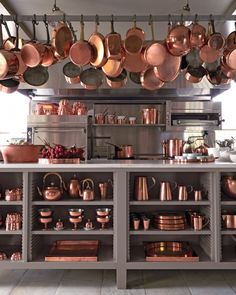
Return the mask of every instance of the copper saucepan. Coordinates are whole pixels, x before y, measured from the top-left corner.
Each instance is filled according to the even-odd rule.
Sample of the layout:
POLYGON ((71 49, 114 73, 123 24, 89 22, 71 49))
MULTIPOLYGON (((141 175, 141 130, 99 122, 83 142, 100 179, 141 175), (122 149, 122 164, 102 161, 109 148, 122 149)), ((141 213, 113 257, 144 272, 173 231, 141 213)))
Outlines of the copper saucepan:
POLYGON ((204 27, 198 23, 197 16, 196 14, 195 19, 195 21, 193 25, 192 26, 190 36, 190 43, 191 47, 200 48, 205 45, 206 41, 206 31, 205 27, 204 27))
POLYGON ((107 142, 106 143, 115 147, 115 157, 116 159, 120 159, 124 158, 124 159, 128 158, 132 158, 134 157, 134 153, 133 146, 131 145, 118 145, 120 146, 107 142))
POLYGON ((55 63, 57 60, 55 56, 54 57, 54 52, 53 48, 50 43, 50 37, 48 25, 47 17, 48 16, 44 15, 44 21, 46 32, 47 41, 46 42, 44 45, 45 47, 45 51, 42 60, 41 65, 45 67, 48 67, 55 63))
POLYGON ((119 60, 122 58, 122 52, 121 54, 122 48, 122 41, 121 36, 120 34, 115 32, 114 29, 114 23, 113 16, 112 14, 111 21, 111 33, 105 36, 105 50, 106 56, 108 59, 119 60))
POLYGON ((130 54, 131 55, 140 53, 142 49, 144 40, 145 39, 145 35, 144 31, 136 26, 136 15, 134 15, 134 23, 133 28, 131 28, 127 31, 125 40, 124 41, 124 46, 126 53, 130 54))
POLYGON ((104 76, 101 70, 99 69, 91 68, 89 68, 85 70, 80 74, 80 84, 86 89, 91 90, 95 90, 99 88, 103 83, 104 76))
POLYGON ((93 51, 92 47, 88 41, 84 40, 84 27, 83 16, 81 16, 80 27, 80 40, 73 44, 70 49, 69 55, 72 62, 77 65, 82 66, 89 64, 92 59, 93 55, 93 51))
POLYGON ((223 213, 222 216, 223 227, 227 229, 236 229, 236 214, 223 213))
POLYGON ((215 28, 214 21, 212 18, 212 16, 210 16, 210 23, 211 33, 209 37, 208 38, 208 46, 216 50, 220 50, 224 47, 225 41, 225 40, 221 33, 217 32, 215 32, 215 28))
POLYGON ((108 76, 112 77, 116 77, 120 75, 122 73, 125 61, 125 53, 123 49, 121 52, 121 59, 115 59, 109 58, 105 64, 102 68, 102 71, 108 76))

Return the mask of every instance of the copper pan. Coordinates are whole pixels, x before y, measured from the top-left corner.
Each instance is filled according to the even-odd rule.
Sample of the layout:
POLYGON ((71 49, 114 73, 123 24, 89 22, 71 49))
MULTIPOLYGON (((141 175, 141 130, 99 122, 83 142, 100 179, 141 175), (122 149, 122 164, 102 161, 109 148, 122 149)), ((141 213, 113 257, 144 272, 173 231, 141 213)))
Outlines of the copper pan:
POLYGON ((0 82, 0 91, 4 93, 9 94, 14 92, 18 89, 19 85, 20 84, 18 80, 14 79, 6 79, 1 81, 0 82))
POLYGON ((46 34, 47 38, 46 44, 44 44, 45 48, 45 50, 41 64, 42 66, 47 67, 51 66, 53 64, 57 61, 54 55, 54 51, 53 48, 50 43, 50 38, 48 24, 47 17, 48 16, 44 15, 44 22, 46 30, 46 34))
POLYGON ((81 15, 80 29, 81 27, 80 36, 80 40, 73 44, 70 49, 69 56, 71 61, 75 64, 79 66, 83 66, 89 64, 92 59, 93 55, 93 52, 92 47, 89 43, 88 41, 84 40, 84 25, 83 18, 81 15))
POLYGON ((127 74, 126 70, 123 70, 121 74, 118 76, 114 78, 112 77, 108 77, 107 75, 106 79, 107 83, 111 88, 116 88, 114 89, 121 88, 127 83, 127 74))
POLYGON ((179 56, 175 56, 171 54, 167 51, 166 56, 166 62, 161 65, 157 67, 154 67, 154 70, 156 75, 160 80, 164 82, 168 82, 172 81, 178 76, 180 69, 181 61, 181 57, 179 56))
POLYGON ((213 21, 212 16, 210 16, 210 25, 211 33, 209 37, 208 38, 208 46, 216 50, 222 50, 225 44, 225 40, 221 33, 217 32, 215 32, 214 19, 213 21))
POLYGON ((131 55, 134 54, 139 54, 141 51, 143 46, 144 38, 145 40, 145 35, 144 31, 136 26, 136 14, 134 17, 134 23, 133 28, 131 28, 127 31, 125 40, 124 41, 124 47, 126 52, 131 55))
POLYGON ((216 86, 221 84, 222 76, 221 68, 219 65, 215 71, 208 71, 207 75, 206 76, 208 80, 211 84, 216 86))
POLYGON ((152 39, 152 43, 150 44, 146 47, 143 55, 144 59, 149 65, 154 66, 158 66, 164 63, 164 62, 166 58, 166 51, 167 51, 166 47, 162 44, 154 41, 154 28, 152 19, 151 17, 149 24, 151 28, 152 39))
POLYGON ((192 83, 199 83, 206 74, 206 71, 204 67, 200 66, 196 68, 190 66, 189 65, 185 74, 185 79, 192 83))
POLYGON ((39 66, 32 68, 28 67, 26 71, 24 72, 23 77, 26 83, 33 86, 40 86, 44 84, 48 81, 49 77, 48 71, 47 68, 40 65, 39 66))
POLYGON ((140 79, 141 73, 142 72, 136 72, 138 73, 134 72, 130 72, 129 75, 130 80, 134 83, 140 85, 141 83, 140 79))
POLYGON ((192 27, 190 35, 190 43, 191 47, 200 48, 205 45, 206 41, 207 41, 206 34, 206 29, 202 26, 199 23, 198 25, 197 14, 195 17, 195 21, 192 27))
POLYGON ((184 22, 182 21, 181 20, 181 24, 176 25, 171 28, 170 27, 170 20, 168 25, 169 29, 168 35, 166 39, 166 45, 168 50, 172 55, 177 56, 181 56, 187 54, 190 50, 190 29, 186 27, 182 24, 184 22))
POLYGON ((143 53, 145 49, 142 49, 141 53, 134 54, 130 54, 126 52, 124 64, 124 67, 127 71, 135 73, 141 72, 147 69, 148 65, 146 61, 145 61, 143 57, 143 53))
POLYGON ((91 90, 95 90, 99 88, 102 84, 103 82, 103 74, 101 70, 92 68, 91 68, 84 70, 80 75, 80 84, 86 89, 91 90))
POLYGON ((125 58, 125 53, 123 49, 121 52, 121 58, 120 60, 114 59, 108 59, 104 66, 103 65, 102 70, 105 74, 106 75, 112 77, 116 77, 120 75, 123 70, 124 66, 125 58))
MULTIPOLYGON (((207 63, 212 63, 216 61, 221 55, 221 54, 220 50, 218 50, 212 47, 213 46, 213 42, 210 42, 203 46, 200 50, 199 55, 202 60, 207 63), (210 47, 209 44, 212 44, 210 47)), ((208 24, 208 39, 209 41, 212 35, 213 37, 212 33, 212 25, 210 21, 208 24)), ((214 40, 213 38, 211 39, 214 40)))
POLYGON ((6 79, 14 77, 17 72, 19 68, 19 63, 17 57, 13 52, 7 51, 3 49, 2 28, 2 24, 0 21, 0 66, 0 79, 6 79))
POLYGON ((185 55, 181 57, 180 71, 182 72, 182 71, 186 70, 189 64, 189 63, 186 58, 187 55, 185 55))
POLYGON ((7 31, 8 38, 3 42, 3 46, 5 50, 10 50, 14 48, 15 48, 16 37, 12 36, 9 29, 8 25, 6 21, 3 21, 3 15, 1 15, 1 21, 2 23, 5 27, 6 33, 7 31))
POLYGON ((52 33, 51 44, 54 50, 54 54, 55 56, 58 60, 62 60, 68 57, 69 56, 69 52, 72 45, 72 34, 64 19, 64 21, 57 24, 52 33))
POLYGON ((38 25, 38 22, 36 21, 36 17, 35 14, 33 20, 32 18, 33 32, 33 36, 32 40, 23 46, 21 50, 21 56, 24 63, 29 67, 35 67, 41 64, 45 51, 46 50, 44 45, 43 44, 36 41, 36 25, 38 25))
POLYGON ((189 63, 187 64, 193 67, 198 67, 202 65, 203 63, 203 62, 199 55, 200 53, 200 49, 198 48, 192 48, 190 52, 184 57, 186 57, 186 61, 189 63))
POLYGON ((140 79, 142 87, 148 90, 156 90, 160 88, 164 85, 164 82, 157 77, 156 75, 153 67, 149 67, 149 68, 141 73, 140 79))
POLYGON ((119 60, 122 58, 122 43, 121 36, 120 34, 115 32, 114 29, 114 23, 113 16, 112 14, 111 21, 111 33, 105 36, 105 50, 106 56, 108 59, 119 60))
POLYGON ((235 31, 231 32, 228 36, 226 40, 226 47, 228 50, 232 50, 236 48, 236 21, 235 23, 235 31))
POLYGON ((225 60, 221 59, 221 70, 224 74, 227 77, 234 80, 236 79, 236 70, 232 70, 224 61, 225 60))
POLYGON ((226 49, 224 51, 223 55, 223 59, 224 59, 226 64, 233 70, 236 70, 236 46, 235 48, 230 50, 226 49))
POLYGON ((100 68, 101 67, 106 63, 107 59, 105 55, 105 46, 104 44, 105 40, 104 36, 100 33, 98 32, 98 28, 99 22, 98 15, 96 15, 95 30, 95 31, 90 37, 88 41, 91 46, 92 46, 93 50, 93 55, 90 61, 90 63, 92 66, 100 68))

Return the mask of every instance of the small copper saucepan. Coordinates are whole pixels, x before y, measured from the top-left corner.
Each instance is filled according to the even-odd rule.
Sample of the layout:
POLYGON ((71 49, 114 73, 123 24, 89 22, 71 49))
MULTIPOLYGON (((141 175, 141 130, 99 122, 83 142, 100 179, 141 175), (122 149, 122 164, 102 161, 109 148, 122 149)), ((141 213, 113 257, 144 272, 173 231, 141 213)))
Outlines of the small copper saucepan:
POLYGON ((120 146, 107 142, 106 143, 115 147, 115 154, 114 158, 117 159, 127 159, 132 158, 134 157, 134 153, 133 146, 131 145, 120 145, 120 146))

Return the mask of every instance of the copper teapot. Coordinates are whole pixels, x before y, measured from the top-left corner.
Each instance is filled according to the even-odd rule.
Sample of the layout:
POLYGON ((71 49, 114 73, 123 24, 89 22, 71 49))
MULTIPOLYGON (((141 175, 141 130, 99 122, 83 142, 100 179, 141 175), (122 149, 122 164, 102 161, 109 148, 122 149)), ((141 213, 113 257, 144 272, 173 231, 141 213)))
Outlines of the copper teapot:
POLYGON ((95 195, 94 192, 94 183, 92 179, 88 178, 82 181, 82 193, 81 195, 84 201, 90 201, 94 200, 95 195))
POLYGON ((73 198, 82 197, 81 186, 79 180, 78 181, 77 177, 75 173, 72 179, 71 177, 71 179, 68 186, 68 193, 71 198, 73 198))
POLYGON ((56 201, 60 199, 63 193, 63 188, 66 190, 64 182, 62 179, 62 177, 57 173, 46 173, 43 178, 43 187, 41 191, 37 185, 38 193, 42 196, 43 196, 45 200, 50 201, 56 201), (60 182, 59 186, 57 186, 52 182, 51 181, 50 186, 45 187, 46 178, 50 175, 54 175, 58 177, 60 181, 60 182))

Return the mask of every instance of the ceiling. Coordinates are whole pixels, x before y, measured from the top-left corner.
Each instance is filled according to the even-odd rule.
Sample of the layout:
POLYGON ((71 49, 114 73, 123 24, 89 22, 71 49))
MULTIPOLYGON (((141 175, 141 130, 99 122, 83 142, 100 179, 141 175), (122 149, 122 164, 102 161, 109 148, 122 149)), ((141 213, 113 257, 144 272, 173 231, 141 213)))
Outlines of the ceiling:
MULTIPOLYGON (((135 15, 147 15, 151 14, 156 15, 181 14, 181 8, 186 4, 186 0, 145 0, 141 1, 133 0, 75 0, 57 0, 57 6, 68 15, 96 15, 94 14, 103 15, 135 15)), ((52 8, 55 0, 30 0, 1 0, 2 5, 8 10, 10 14, 27 15, 31 15, 35 13, 39 15, 48 14, 52 14, 52 8)), ((231 15, 236 8, 236 0, 189 0, 191 10, 191 14, 208 15, 206 14, 221 15, 225 15, 227 20, 227 15, 231 15)), ((155 25, 155 34, 157 39, 163 39, 167 31, 167 25, 164 23, 159 23, 155 25)), ((119 32, 123 35, 132 24, 126 23, 115 23, 115 30, 119 32)), ((45 29, 41 23, 37 28, 37 37, 40 41, 45 39, 45 29)), ((85 23, 85 36, 87 39, 94 29, 94 23, 85 23)), ((100 30, 104 35, 110 32, 110 27, 108 23, 101 23, 100 30)), ((142 27, 146 33, 146 38, 150 40, 150 30, 147 24, 143 23, 138 25, 142 27)), ((31 34, 32 30, 30 22, 25 22, 23 29, 29 35, 31 34)), ((76 30, 79 31, 79 23, 73 23, 76 30)))

